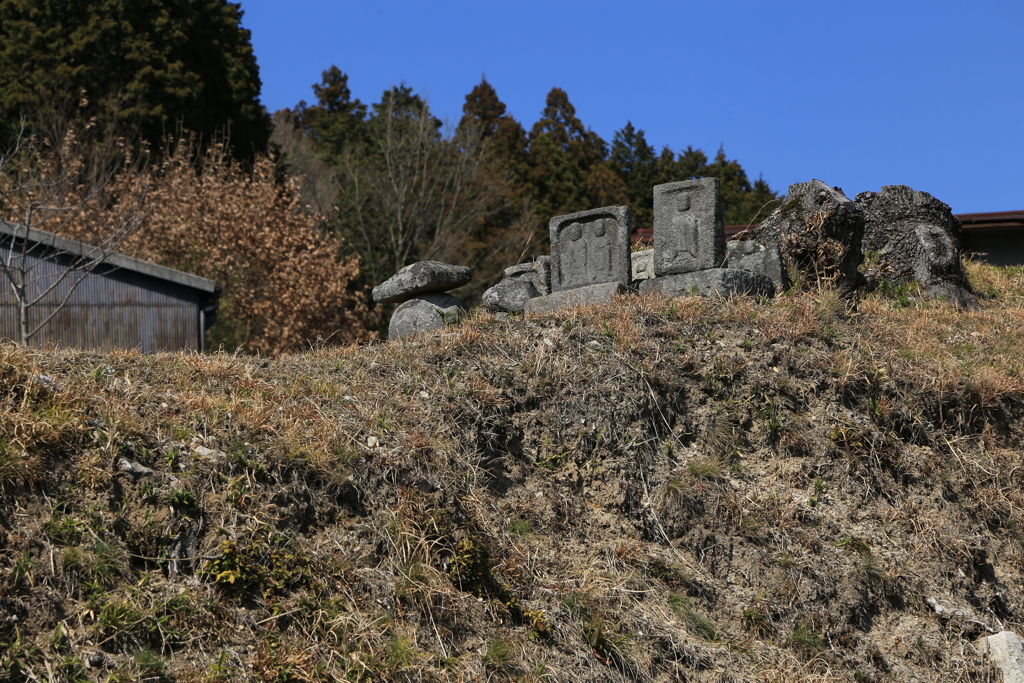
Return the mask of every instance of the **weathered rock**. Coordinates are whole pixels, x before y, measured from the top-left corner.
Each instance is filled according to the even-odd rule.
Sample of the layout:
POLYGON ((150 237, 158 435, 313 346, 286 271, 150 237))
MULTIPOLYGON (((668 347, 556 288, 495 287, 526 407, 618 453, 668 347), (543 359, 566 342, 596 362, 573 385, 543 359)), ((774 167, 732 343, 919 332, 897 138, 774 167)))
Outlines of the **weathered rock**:
POLYGON ((835 277, 837 285, 848 290, 858 287, 864 278, 857 270, 863 260, 862 244, 864 232, 864 217, 860 207, 843 194, 842 189, 830 187, 820 180, 791 185, 785 202, 752 232, 751 239, 767 246, 778 245, 782 254, 788 257, 804 277, 812 281, 821 278, 835 277))
POLYGON ((722 296, 745 295, 771 297, 775 295, 775 286, 772 280, 765 275, 745 270, 722 268, 704 270, 658 277, 640 282, 640 293, 658 293, 667 297, 688 296, 686 295, 722 296))
POLYGON ((774 282, 777 292, 786 289, 787 283, 780 253, 777 245, 766 246, 750 240, 740 241, 728 241, 727 248, 726 267, 732 269, 747 270, 767 276, 774 282))
POLYGON ((549 313, 576 306, 610 302, 613 296, 625 294, 628 290, 626 286, 618 282, 611 282, 593 285, 555 292, 547 296, 533 298, 526 302, 525 311, 531 313, 549 313))
POLYGON ((118 462, 118 469, 122 471, 144 476, 155 474, 155 471, 136 462, 122 457, 118 462))
POLYGON ((703 178, 658 185, 653 187, 654 217, 654 268, 656 276, 675 274, 722 267, 725 261, 725 238, 719 180, 715 178, 703 178))
POLYGON ((426 293, 447 291, 468 283, 471 278, 471 271, 469 267, 447 264, 435 261, 423 261, 412 264, 401 269, 389 279, 373 288, 372 292, 373 300, 378 303, 395 303, 407 300, 415 296, 426 293))
POLYGON ((213 459, 226 457, 227 454, 223 451, 209 448, 199 445, 193 445, 192 448, 193 452, 200 457, 204 458, 213 459))
POLYGON ((862 209, 865 219, 863 250, 876 252, 879 261, 897 282, 907 282, 917 280, 928 294, 949 299, 964 307, 976 307, 979 301, 969 290, 961 265, 961 223, 952 213, 949 206, 925 192, 916 191, 906 185, 883 186, 880 192, 862 192, 856 196, 856 204, 862 209))
POLYGON ((653 249, 648 249, 631 253, 631 277, 632 281, 644 279, 649 279, 655 277, 654 270, 654 253, 653 249))
POLYGON ((389 338, 396 339, 431 331, 459 322, 466 313, 463 303, 455 297, 441 293, 422 294, 405 302, 397 308, 392 316, 389 327, 389 338))
POLYGON ((630 284, 630 234, 632 230, 631 210, 625 206, 594 209, 552 218, 549 223, 551 247, 551 289, 553 293, 596 284, 613 283, 630 284))
POLYGON ((988 655, 989 659, 1001 670, 1003 683, 1024 683, 1024 640, 1014 632, 1003 631, 994 635, 983 638, 978 641, 979 651, 988 655))
POLYGON ((484 292, 482 296, 482 305, 491 312, 519 312, 524 310, 527 302, 531 299, 541 296, 531 279, 523 276, 523 278, 506 278, 484 292))
POLYGON ((541 295, 551 294, 551 256, 539 256, 532 262, 519 264, 506 268, 503 274, 504 278, 528 278, 541 295))

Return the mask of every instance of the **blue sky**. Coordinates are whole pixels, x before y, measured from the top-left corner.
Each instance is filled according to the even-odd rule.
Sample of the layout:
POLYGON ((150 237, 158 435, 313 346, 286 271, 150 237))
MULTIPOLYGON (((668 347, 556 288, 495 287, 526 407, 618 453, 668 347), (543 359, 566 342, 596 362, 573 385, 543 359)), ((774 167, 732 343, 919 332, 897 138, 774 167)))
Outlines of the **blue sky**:
POLYGON ((813 2, 753 0, 657 1, 419 1, 241 0, 263 81, 262 102, 271 111, 314 99, 311 87, 332 63, 348 74, 353 95, 368 103, 377 101, 384 90, 403 81, 428 99, 435 115, 458 121, 465 96, 485 75, 513 116, 528 129, 539 118, 548 91, 555 85, 566 90, 579 118, 607 141, 630 120, 656 148, 694 146, 713 156, 720 144, 754 179, 760 175, 777 191, 815 177, 842 188, 849 197, 890 184, 906 184, 944 200, 958 213, 1024 209, 1024 1, 817 0, 813 2))

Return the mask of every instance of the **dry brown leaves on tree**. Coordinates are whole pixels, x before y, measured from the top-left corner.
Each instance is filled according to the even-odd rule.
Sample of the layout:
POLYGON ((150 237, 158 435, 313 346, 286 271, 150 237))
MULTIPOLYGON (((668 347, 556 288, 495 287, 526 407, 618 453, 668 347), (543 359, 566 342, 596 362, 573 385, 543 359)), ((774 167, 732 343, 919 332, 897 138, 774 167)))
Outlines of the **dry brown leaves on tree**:
MULTIPOLYGON (((273 354, 299 349, 319 338, 338 344, 350 343, 370 337, 363 322, 366 314, 365 297, 349 288, 359 270, 358 256, 340 259, 341 241, 320 231, 321 217, 303 207, 293 180, 277 181, 273 162, 264 155, 257 158, 250 173, 232 160, 223 145, 213 145, 202 158, 196 159, 194 140, 180 140, 151 174, 150 212, 142 227, 126 242, 125 251, 134 256, 215 280, 223 289, 219 341, 230 347, 242 346, 251 351, 273 354)), ((116 180, 113 195, 139 182, 138 177, 124 176, 116 180)), ((88 237, 94 226, 82 225, 79 236, 88 237)))

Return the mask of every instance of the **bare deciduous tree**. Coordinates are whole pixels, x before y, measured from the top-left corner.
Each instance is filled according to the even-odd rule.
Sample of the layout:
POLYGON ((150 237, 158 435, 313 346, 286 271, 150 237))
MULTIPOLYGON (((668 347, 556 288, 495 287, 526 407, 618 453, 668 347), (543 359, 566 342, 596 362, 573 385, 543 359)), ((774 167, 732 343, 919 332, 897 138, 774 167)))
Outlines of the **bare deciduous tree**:
POLYGON ((316 213, 330 219, 337 209, 335 202, 337 198, 337 181, 336 174, 330 165, 321 158, 308 138, 304 137, 297 129, 295 116, 290 110, 280 110, 273 115, 274 128, 271 137, 271 144, 279 151, 284 163, 286 174, 297 181, 302 202, 316 213))
POLYGON ((496 173, 489 139, 471 128, 439 130, 437 121, 426 108, 395 112, 387 101, 369 126, 370 147, 354 146, 338 156, 336 222, 362 257, 363 268, 371 282, 380 282, 405 265, 418 260, 431 259, 461 263, 479 268, 521 249, 531 229, 524 208, 519 206, 507 180, 496 173), (517 215, 496 220, 499 213, 512 211, 517 215))
POLYGON ((346 250, 360 256, 362 282, 376 285, 407 264, 427 258, 470 266, 474 269, 474 282, 459 293, 470 300, 499 278, 501 270, 521 257, 534 227, 522 193, 516 191, 507 165, 502 163, 498 141, 484 129, 484 123, 464 120, 455 130, 431 116, 427 103, 402 85, 388 91, 366 121, 360 116, 328 128, 328 140, 317 137, 318 128, 303 127, 301 117, 285 109, 275 115, 274 145, 282 152, 283 169, 300 183, 302 199, 328 217, 331 232, 344 238, 346 250))
POLYGON ((53 139, 41 139, 22 128, 10 149, 0 154, 0 263, 0 279, 6 294, 0 294, 0 306, 17 311, 19 341, 27 346, 66 305, 77 288, 123 246, 143 222, 148 189, 144 174, 138 173, 144 162, 122 139, 100 144, 89 138, 87 129, 83 140, 70 126, 53 139), (103 212, 105 222, 94 229, 90 243, 72 242, 76 226, 103 212), (120 187, 117 210, 109 210, 111 185, 126 172, 137 180, 131 187, 120 187))

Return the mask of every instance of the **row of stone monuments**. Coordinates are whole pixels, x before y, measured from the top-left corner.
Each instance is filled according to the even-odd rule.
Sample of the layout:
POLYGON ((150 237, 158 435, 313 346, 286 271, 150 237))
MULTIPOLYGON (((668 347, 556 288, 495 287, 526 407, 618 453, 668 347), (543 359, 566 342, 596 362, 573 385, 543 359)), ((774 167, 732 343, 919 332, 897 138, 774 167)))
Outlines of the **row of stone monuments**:
POLYGON ((654 242, 652 250, 631 252, 632 215, 628 207, 606 207, 551 218, 550 227, 551 258, 507 269, 503 281, 483 294, 483 306, 495 312, 550 311, 573 305, 600 302, 630 291, 654 292, 669 296, 701 294, 774 296, 776 289, 782 286, 782 267, 778 251, 750 242, 726 243, 718 178, 704 178, 654 186, 654 242), (549 279, 549 291, 534 286, 537 279, 549 279), (537 277, 536 271, 549 274, 537 277))
MULTIPOLYGON (((868 248, 883 258, 888 275, 898 280, 917 279, 928 293, 954 299, 961 307, 978 305, 960 270, 960 225, 947 205, 929 195, 904 186, 886 186, 881 193, 859 193, 855 202, 819 180, 792 185, 785 201, 743 241, 726 242, 718 178, 704 178, 654 186, 653 249, 631 253, 632 216, 628 206, 603 207, 552 218, 549 224, 551 255, 505 269, 503 279, 482 295, 483 308, 495 313, 546 312, 580 304, 599 303, 628 292, 657 293, 667 296, 700 295, 747 295, 771 297, 789 285, 780 247, 789 236, 807 233, 813 225, 813 238, 840 244, 839 285, 850 291, 865 286, 866 278, 858 269, 868 248)), ((393 338, 435 329, 460 319, 466 310, 459 300, 445 292, 469 282, 469 268, 430 261, 410 265, 373 290, 373 299, 379 303, 404 302, 393 314, 388 334, 393 338)))

